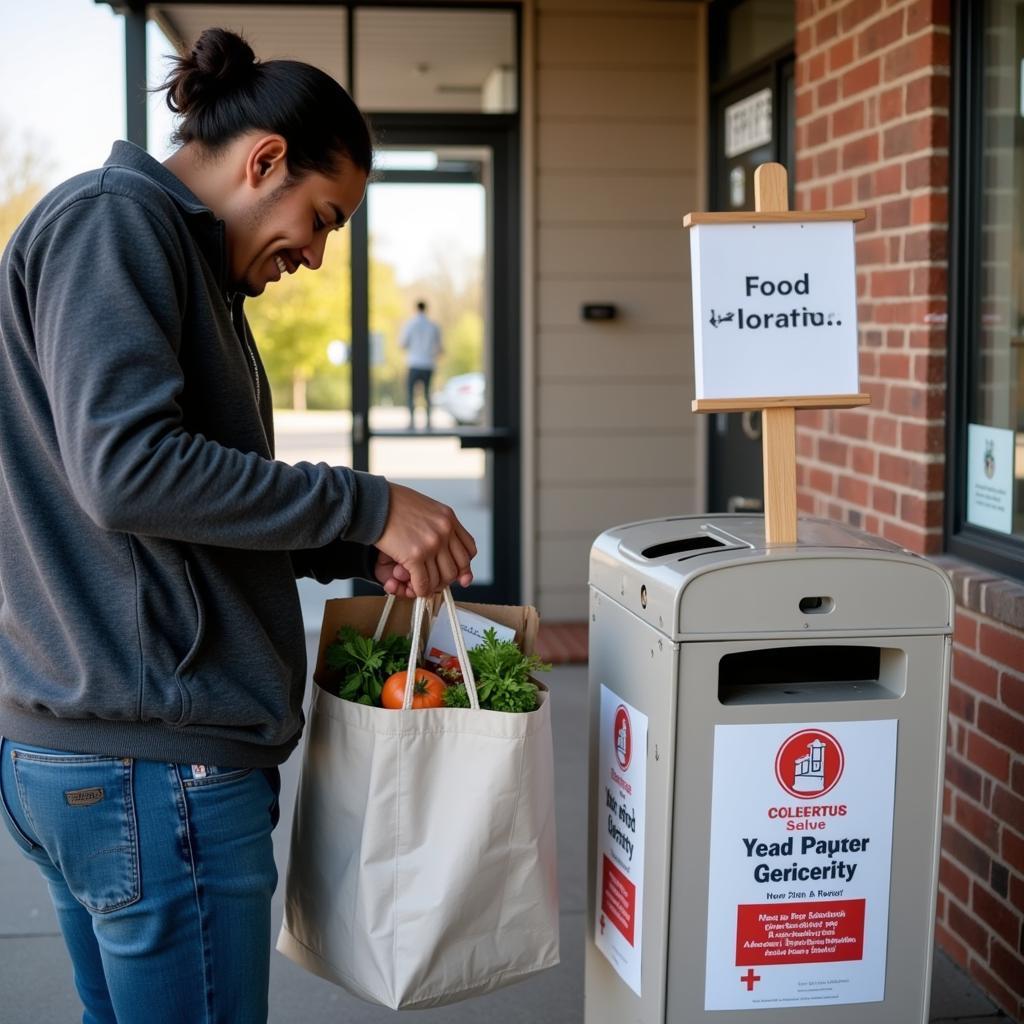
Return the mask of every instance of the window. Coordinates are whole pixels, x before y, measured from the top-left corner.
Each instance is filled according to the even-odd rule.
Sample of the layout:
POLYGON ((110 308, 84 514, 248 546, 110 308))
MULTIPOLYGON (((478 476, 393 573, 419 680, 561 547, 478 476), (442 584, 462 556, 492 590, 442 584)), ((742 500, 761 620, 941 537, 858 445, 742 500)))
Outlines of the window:
POLYGON ((947 526, 950 551, 1013 576, 1024 577, 1024 0, 988 0, 978 3, 957 3, 953 77, 954 135, 950 299, 950 447, 947 526))

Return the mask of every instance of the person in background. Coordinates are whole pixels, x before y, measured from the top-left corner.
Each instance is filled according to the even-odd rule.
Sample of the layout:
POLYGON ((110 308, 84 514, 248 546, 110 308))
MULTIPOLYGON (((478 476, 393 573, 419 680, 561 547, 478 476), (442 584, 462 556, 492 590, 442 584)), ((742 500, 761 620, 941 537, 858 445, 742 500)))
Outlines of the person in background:
POLYGON ((259 61, 239 35, 213 28, 176 60, 166 86, 180 146, 163 164, 128 142, 117 142, 104 167, 70 179, 43 198, 14 233, 0 265, 0 819, 48 883, 89 1024, 256 1024, 267 1019, 271 897, 277 882, 271 835, 277 820, 278 768, 300 741, 307 676, 304 631, 295 580, 363 576, 402 596, 429 596, 455 580, 468 586, 476 545, 450 508, 412 490, 346 467, 276 462, 270 389, 243 303, 288 274, 319 269, 329 233, 345 226, 363 199, 373 151, 365 119, 343 88, 317 68, 294 61, 259 61))
POLYGON ((406 352, 409 419, 410 430, 415 428, 415 395, 417 386, 421 384, 426 410, 426 429, 431 430, 431 410, 430 389, 431 379, 438 359, 443 352, 440 327, 426 315, 427 305, 421 300, 416 303, 416 314, 403 325, 400 336, 400 346, 406 352))

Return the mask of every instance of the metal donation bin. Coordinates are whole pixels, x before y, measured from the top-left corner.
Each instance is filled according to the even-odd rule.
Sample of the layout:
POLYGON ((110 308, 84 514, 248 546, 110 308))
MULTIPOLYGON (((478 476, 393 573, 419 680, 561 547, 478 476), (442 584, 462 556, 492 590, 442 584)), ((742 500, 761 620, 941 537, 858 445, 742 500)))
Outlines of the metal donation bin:
POLYGON ((829 521, 801 519, 797 545, 767 546, 762 517, 721 516, 658 519, 613 528, 596 539, 591 556, 589 820, 585 1024, 925 1024, 928 1016, 953 600, 950 582, 936 566, 891 544, 829 521))

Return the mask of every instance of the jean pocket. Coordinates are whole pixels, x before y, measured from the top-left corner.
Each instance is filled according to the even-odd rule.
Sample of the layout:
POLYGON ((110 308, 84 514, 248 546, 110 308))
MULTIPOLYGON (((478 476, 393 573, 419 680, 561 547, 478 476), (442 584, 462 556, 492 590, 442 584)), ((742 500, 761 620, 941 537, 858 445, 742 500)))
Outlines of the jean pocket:
POLYGON ((187 789, 214 787, 238 781, 251 775, 255 769, 251 768, 239 768, 212 766, 194 764, 190 766, 182 766, 181 774, 183 786, 187 789))
POLYGON ((140 871, 132 760, 100 756, 21 750, 15 744, 12 754, 16 786, 26 819, 37 840, 62 873, 72 894, 89 911, 106 914, 136 902, 140 896, 140 871))

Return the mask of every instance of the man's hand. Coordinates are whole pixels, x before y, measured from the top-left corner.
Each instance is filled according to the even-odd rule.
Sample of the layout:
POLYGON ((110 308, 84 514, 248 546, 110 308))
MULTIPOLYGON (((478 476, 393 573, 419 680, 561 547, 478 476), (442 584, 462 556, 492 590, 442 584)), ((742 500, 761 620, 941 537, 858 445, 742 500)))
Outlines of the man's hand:
POLYGON ((471 561, 477 552, 475 542, 459 521, 451 508, 419 492, 395 483, 390 483, 390 507, 384 531, 375 543, 380 553, 375 571, 377 578, 387 592, 409 597, 415 596, 428 597, 456 581, 466 587, 472 582, 471 561))

